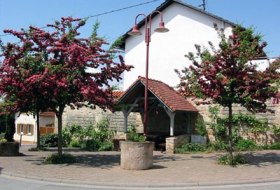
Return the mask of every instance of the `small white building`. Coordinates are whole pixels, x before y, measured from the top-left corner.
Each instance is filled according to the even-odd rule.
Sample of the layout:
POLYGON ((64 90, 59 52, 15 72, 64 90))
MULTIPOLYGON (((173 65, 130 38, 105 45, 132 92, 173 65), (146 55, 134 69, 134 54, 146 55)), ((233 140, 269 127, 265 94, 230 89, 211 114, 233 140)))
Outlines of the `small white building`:
MULTIPOLYGON (((149 62, 149 78, 159 80, 173 87, 179 83, 179 78, 173 69, 182 69, 190 64, 189 60, 184 56, 190 52, 196 52, 195 44, 201 45, 201 47, 209 47, 208 42, 210 41, 216 46, 220 41, 218 34, 214 27, 214 23, 220 28, 224 29, 226 36, 231 33, 232 28, 235 24, 229 21, 178 0, 167 0, 155 9, 162 12, 163 18, 165 25, 170 31, 166 33, 157 33, 153 30, 157 28, 160 21, 160 16, 156 13, 152 14, 150 51, 149 62)), ((129 36, 127 31, 127 33, 123 35, 125 41, 122 47, 125 51, 125 63, 134 67, 131 71, 124 74, 124 80, 123 84, 124 90, 127 89, 138 76, 145 76, 146 55, 145 32, 145 25, 144 20, 137 20, 139 21, 138 27, 142 34, 141 36, 129 36)), ((133 24, 133 17, 130 22, 133 24)))
MULTIPOLYGON (((14 135, 14 139, 19 142, 22 134, 22 142, 35 143, 37 142, 37 130, 36 117, 33 116, 33 114, 21 113, 22 114, 17 113, 15 117, 15 121, 16 131, 14 135)), ((52 112, 44 112, 40 113, 40 121, 39 119, 40 127, 40 134, 43 135, 47 133, 51 133, 55 132, 55 114, 52 112)))

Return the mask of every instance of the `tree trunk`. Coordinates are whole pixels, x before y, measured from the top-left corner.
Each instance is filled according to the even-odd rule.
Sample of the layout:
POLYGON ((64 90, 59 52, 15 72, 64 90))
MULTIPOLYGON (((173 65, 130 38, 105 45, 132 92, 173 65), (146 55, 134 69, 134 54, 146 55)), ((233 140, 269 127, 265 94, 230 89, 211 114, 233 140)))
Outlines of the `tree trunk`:
POLYGON ((62 129, 62 116, 64 108, 65 107, 59 107, 59 110, 56 115, 57 116, 58 124, 58 155, 61 156, 62 156, 62 148, 63 144, 62 129))
POLYGON ((40 115, 38 110, 36 110, 36 118, 37 132, 37 149, 40 149, 40 123, 39 118, 40 120, 40 115))
POLYGON ((233 158, 233 148, 232 133, 232 116, 233 118, 232 113, 232 104, 231 104, 227 107, 229 108, 229 112, 228 123, 229 121, 228 126, 228 136, 229 150, 229 154, 232 161, 233 158))

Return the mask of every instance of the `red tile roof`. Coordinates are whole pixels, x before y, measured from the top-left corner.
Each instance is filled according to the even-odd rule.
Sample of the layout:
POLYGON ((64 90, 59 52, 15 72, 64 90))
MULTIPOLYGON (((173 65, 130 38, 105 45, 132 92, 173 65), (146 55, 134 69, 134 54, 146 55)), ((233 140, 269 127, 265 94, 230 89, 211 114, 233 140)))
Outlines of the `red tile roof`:
POLYGON ((42 112, 41 111, 40 116, 53 117, 55 116, 55 113, 53 112, 42 112))
MULTIPOLYGON (((157 80, 149 79, 148 82, 148 87, 149 91, 153 94, 172 111, 185 111, 198 112, 198 110, 180 94, 171 87, 166 84, 162 82, 157 80)), ((123 94, 119 99, 120 100, 124 96, 140 82, 144 85, 146 84, 146 78, 142 77, 138 77, 138 78, 123 94)))
POLYGON ((117 99, 123 95, 124 91, 118 90, 113 90, 112 95, 113 93, 113 98, 116 99, 117 99))

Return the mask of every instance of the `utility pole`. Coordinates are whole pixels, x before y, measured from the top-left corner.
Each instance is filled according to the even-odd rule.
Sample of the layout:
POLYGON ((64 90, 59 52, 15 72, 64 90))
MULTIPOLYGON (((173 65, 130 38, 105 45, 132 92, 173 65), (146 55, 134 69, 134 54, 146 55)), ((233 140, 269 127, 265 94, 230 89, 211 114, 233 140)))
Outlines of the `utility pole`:
POLYGON ((199 7, 203 7, 203 10, 206 11, 206 0, 201 0, 203 1, 201 5, 199 5, 199 7))

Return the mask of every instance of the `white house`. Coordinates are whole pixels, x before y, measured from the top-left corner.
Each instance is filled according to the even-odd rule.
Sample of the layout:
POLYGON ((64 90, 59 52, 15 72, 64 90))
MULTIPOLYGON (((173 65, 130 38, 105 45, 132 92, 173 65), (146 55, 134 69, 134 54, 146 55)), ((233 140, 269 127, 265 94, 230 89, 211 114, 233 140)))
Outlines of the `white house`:
MULTIPOLYGON (((236 24, 222 18, 177 0, 167 0, 154 10, 162 12, 162 13, 166 28, 170 31, 166 33, 158 33, 153 30, 157 28, 161 17, 156 13, 152 14, 152 27, 149 62, 149 78, 155 79, 164 82, 173 87, 179 83, 179 78, 173 69, 181 69, 189 64, 188 59, 184 56, 189 52, 196 52, 194 45, 197 44, 207 48, 209 40, 216 46, 220 40, 214 26, 216 23, 218 27, 224 29, 226 35, 230 35, 232 27, 236 24)), ((125 53, 125 63, 135 66, 133 70, 124 74, 124 89, 127 89, 132 82, 136 80, 138 76, 145 76, 146 50, 146 45, 144 40, 145 28, 144 20, 141 20, 138 25, 139 29, 143 35, 141 36, 129 36, 127 31, 123 36, 125 40, 123 46, 125 53)), ((133 24, 133 17, 131 21, 133 24)))
MULTIPOLYGON (((31 114, 22 113, 21 115, 17 114, 15 117, 15 121, 16 131, 14 135, 14 139, 19 142, 21 137, 24 143, 25 142, 33 143, 37 142, 37 130, 36 117, 35 117, 31 114)), ((44 112, 40 113, 40 121, 39 119, 40 127, 40 131, 41 135, 48 133, 53 133, 55 130, 55 114, 52 112, 44 112)))

